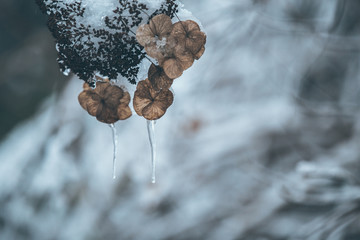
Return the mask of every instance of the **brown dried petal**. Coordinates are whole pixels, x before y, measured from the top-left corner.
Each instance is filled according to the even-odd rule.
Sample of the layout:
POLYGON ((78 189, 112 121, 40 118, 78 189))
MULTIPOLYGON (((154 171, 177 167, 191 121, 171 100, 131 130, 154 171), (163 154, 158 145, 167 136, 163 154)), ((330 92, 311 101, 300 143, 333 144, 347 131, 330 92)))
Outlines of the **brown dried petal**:
POLYGON ((198 23, 194 22, 196 21, 190 20, 186 20, 185 22, 187 27, 187 31, 190 32, 197 31, 201 31, 200 27, 199 27, 198 23))
POLYGON ((172 30, 172 22, 170 17, 164 14, 161 14, 157 15, 151 19, 149 24, 150 26, 150 28, 154 34, 156 36, 160 39, 170 34, 172 30))
POLYGON ((174 97, 173 98, 173 94, 170 90, 166 89, 167 90, 162 90, 158 95, 155 100, 155 104, 158 105, 156 106, 165 111, 166 111, 168 107, 172 105, 174 97))
POLYGON ((130 117, 131 117, 132 113, 130 107, 129 108, 128 104, 121 104, 118 106, 117 113, 118 117, 120 120, 124 120, 130 117))
POLYGON ((152 43, 154 43, 154 34, 150 28, 151 27, 147 24, 145 24, 138 27, 136 34, 136 38, 140 45, 144 46, 144 47, 152 43))
POLYGON ((78 96, 78 100, 80 104, 83 109, 87 110, 87 101, 89 97, 87 93, 87 91, 85 91, 81 92, 78 96))
POLYGON ((97 113, 99 106, 101 103, 101 98, 97 95, 93 93, 91 93, 91 99, 90 97, 87 101, 87 110, 90 115, 95 116, 97 115, 97 113))
POLYGON ((101 100, 99 96, 91 90, 87 90, 82 92, 81 92, 78 97, 79 102, 80 104, 90 115, 95 116, 97 111, 98 105, 100 101, 101 100))
POLYGON ((162 67, 152 64, 149 69, 148 74, 148 78, 152 85, 155 90, 165 89, 169 89, 171 86, 173 82, 173 80, 168 77, 165 73, 162 67))
POLYGON ((105 123, 109 124, 114 123, 119 120, 118 116, 117 115, 117 111, 114 111, 114 109, 109 108, 104 104, 99 104, 98 107, 96 115, 97 120, 102 122, 105 123))
POLYGON ((124 97, 124 92, 120 87, 113 85, 111 85, 105 89, 103 98, 104 98, 105 103, 110 106, 115 106, 119 105, 120 101, 120 99, 124 97))
POLYGON ((102 97, 104 96, 105 91, 110 85, 110 83, 104 82, 96 82, 96 88, 94 89, 95 93, 96 93, 102 97))
POLYGON ((122 104, 129 105, 131 98, 129 92, 125 92, 124 90, 124 94, 123 96, 120 100, 120 104, 122 104))
POLYGON ((92 89, 89 85, 88 83, 84 83, 83 85, 83 89, 86 90, 91 90, 92 89))
POLYGON ((153 102, 152 100, 146 98, 142 98, 136 97, 136 94, 134 97, 133 104, 135 112, 140 116, 142 116, 142 111, 145 107, 153 102))
POLYGON ((149 81, 143 80, 138 83, 136 90, 134 94, 133 104, 135 112, 140 116, 142 116, 142 111, 144 107, 145 107, 153 102, 153 97, 152 97, 149 89, 150 87, 149 85, 149 81))
POLYGON ((144 108, 142 112, 144 118, 148 120, 156 120, 160 118, 165 114, 166 110, 165 111, 158 106, 157 104, 153 103, 151 103, 144 108))
POLYGON ((194 59, 193 55, 191 53, 187 52, 182 52, 184 53, 178 53, 180 54, 176 55, 177 59, 181 64, 183 68, 183 70, 185 70, 189 68, 193 65, 194 59))
POLYGON ((142 112, 143 117, 147 119, 148 120, 156 120, 162 117, 165 113, 167 109, 173 102, 173 95, 171 91, 167 90, 162 90, 153 103, 150 104, 145 107, 142 112))
POLYGON ((206 39, 206 35, 202 32, 198 31, 200 32, 191 32, 186 39, 186 49, 190 51, 192 54, 196 53, 205 45, 206 39))
POLYGON ((166 60, 165 60, 163 64, 163 68, 165 73, 169 78, 174 79, 175 79, 181 76, 184 70, 183 71, 183 67, 180 61, 179 61, 175 58, 170 58, 166 60))
POLYGON ((168 59, 164 61, 163 66, 164 71, 169 78, 174 79, 179 77, 182 75, 183 71, 187 69, 193 65, 194 59, 193 55, 187 51, 185 51, 180 45, 175 47, 174 52, 175 50, 173 57, 168 59))
POLYGON ((194 57, 197 61, 198 60, 201 58, 205 51, 205 47, 203 46, 198 53, 195 54, 194 57))

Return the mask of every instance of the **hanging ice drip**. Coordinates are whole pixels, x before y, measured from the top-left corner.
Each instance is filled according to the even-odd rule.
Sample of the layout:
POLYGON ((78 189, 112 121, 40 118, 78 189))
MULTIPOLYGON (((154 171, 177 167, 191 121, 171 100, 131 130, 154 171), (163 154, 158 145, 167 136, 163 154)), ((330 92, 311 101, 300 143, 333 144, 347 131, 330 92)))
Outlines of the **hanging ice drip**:
POLYGON ((49 16, 48 26, 56 40, 56 46, 60 68, 65 74, 74 73, 84 82, 83 89, 78 98, 80 104, 88 113, 99 121, 110 125, 112 130, 114 147, 113 168, 113 178, 116 178, 116 169, 117 139, 115 123, 120 120, 128 119, 132 114, 129 104, 133 95, 133 107, 136 113, 146 119, 151 149, 152 182, 155 183, 156 161, 155 121, 163 116, 172 104, 174 99, 173 93, 169 90, 174 80, 180 77, 185 70, 201 57, 205 50, 206 36, 201 30, 197 22, 190 20, 181 21, 182 17, 192 17, 178 0, 135 0, 131 1, 119 0, 105 0, 101 1, 87 0, 35 0, 43 12, 49 16), (139 70, 148 68, 146 80, 137 77, 146 75, 139 70), (131 92, 132 85, 136 85, 136 90, 131 92))

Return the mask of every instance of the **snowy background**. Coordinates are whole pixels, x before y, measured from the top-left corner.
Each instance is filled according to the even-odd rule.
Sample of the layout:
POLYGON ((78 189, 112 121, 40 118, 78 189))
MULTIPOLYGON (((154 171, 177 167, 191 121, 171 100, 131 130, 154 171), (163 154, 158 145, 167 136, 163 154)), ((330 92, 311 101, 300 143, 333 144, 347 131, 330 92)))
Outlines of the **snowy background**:
POLYGON ((175 101, 166 114, 156 125, 158 152, 157 184, 151 184, 150 148, 146 131, 146 120, 136 116, 116 124, 118 135, 118 150, 117 180, 112 180, 112 142, 111 129, 88 115, 76 101, 83 83, 74 77, 67 79, 58 72, 54 42, 45 26, 45 19, 32 1, 17 1, 7 0, 1 2, 2 8, 0 31, 0 122, 0 239, 72 240, 83 239, 91 240, 104 239, 190 240, 194 239, 225 240, 302 240, 360 240, 360 1, 356 0, 223 0, 184 0, 185 5, 202 23, 208 34, 207 48, 203 57, 174 82, 175 101))

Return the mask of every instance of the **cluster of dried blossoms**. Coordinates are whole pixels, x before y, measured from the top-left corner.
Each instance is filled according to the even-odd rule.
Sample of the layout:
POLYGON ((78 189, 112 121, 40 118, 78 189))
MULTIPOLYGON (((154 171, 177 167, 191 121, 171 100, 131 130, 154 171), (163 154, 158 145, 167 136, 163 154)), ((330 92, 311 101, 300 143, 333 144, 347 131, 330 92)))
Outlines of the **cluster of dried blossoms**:
POLYGON ((155 120, 161 118, 165 113, 167 109, 173 102, 173 94, 169 89, 176 78, 180 77, 185 70, 192 66, 194 60, 198 60, 203 54, 205 50, 206 36, 201 30, 199 26, 196 22, 190 20, 177 22, 173 25, 170 17, 164 14, 160 14, 152 18, 148 24, 141 25, 138 29, 136 35, 136 40, 145 48, 146 54, 157 60, 158 65, 152 64, 149 69, 147 79, 139 82, 135 91, 133 103, 134 109, 139 116, 142 116, 148 120, 155 120))
MULTIPOLYGON (((192 64, 202 56, 205 50, 206 36, 200 29, 199 25, 195 22, 190 20, 177 22, 173 24, 170 17, 164 14, 159 14, 150 19, 149 24, 145 24, 140 26, 137 31, 136 36, 137 41, 143 46, 148 56, 156 60, 159 65, 151 64, 148 73, 148 78, 138 83, 134 96, 133 103, 134 109, 137 114, 148 120, 156 120, 162 117, 173 102, 174 97, 172 92, 169 90, 174 80, 182 75, 185 70, 192 66, 192 64)), ((108 80, 100 79, 101 81, 96 83, 96 88, 92 89, 85 83, 83 92, 78 97, 81 106, 91 115, 96 117, 100 121, 106 123, 113 123, 117 121, 126 119, 131 116, 131 111, 129 107, 130 97, 129 93, 117 86, 111 84, 108 80)))
POLYGON ((108 79, 102 79, 103 81, 96 82, 96 88, 92 89, 87 83, 84 83, 84 90, 79 94, 78 99, 81 106, 92 116, 96 117, 98 121, 110 124, 115 122, 119 120, 124 120, 128 118, 132 115, 131 109, 129 108, 130 98, 130 94, 125 90, 117 86, 110 83, 108 79))

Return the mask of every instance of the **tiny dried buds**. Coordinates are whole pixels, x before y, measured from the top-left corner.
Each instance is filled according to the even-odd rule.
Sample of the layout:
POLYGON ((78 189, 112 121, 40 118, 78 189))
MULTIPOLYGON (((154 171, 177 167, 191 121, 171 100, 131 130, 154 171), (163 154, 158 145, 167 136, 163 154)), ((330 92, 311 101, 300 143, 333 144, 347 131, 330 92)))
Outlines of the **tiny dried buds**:
POLYGON ((128 118, 132 115, 131 110, 129 107, 130 97, 129 93, 125 91, 118 86, 112 85, 108 82, 96 82, 96 88, 92 89, 85 85, 83 92, 79 93, 78 99, 81 106, 91 115, 96 117, 98 121, 110 124, 115 122, 119 120, 124 120, 128 118))
POLYGON ((159 91, 156 91, 148 79, 138 82, 137 88, 135 92, 133 101, 134 109, 138 115, 143 117, 148 120, 156 120, 162 117, 165 113, 168 108, 173 102, 173 95, 171 91, 167 89, 163 89, 159 91))

